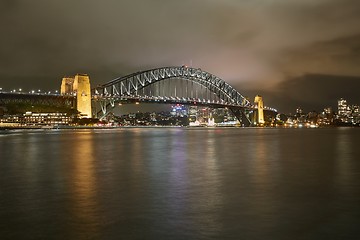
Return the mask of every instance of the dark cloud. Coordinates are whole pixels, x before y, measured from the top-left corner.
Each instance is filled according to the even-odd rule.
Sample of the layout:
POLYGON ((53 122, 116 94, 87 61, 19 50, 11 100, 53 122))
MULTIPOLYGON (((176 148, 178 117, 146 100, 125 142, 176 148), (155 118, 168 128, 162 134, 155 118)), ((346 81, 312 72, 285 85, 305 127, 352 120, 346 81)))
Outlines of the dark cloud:
MULTIPOLYGON (((217 75, 235 86, 245 86, 239 91, 274 91, 280 82, 307 74, 324 74, 360 76, 359 42, 360 38, 360 2, 353 0, 320 0, 316 1, 274 0, 249 0, 245 1, 231 0, 185 0, 181 1, 161 0, 109 0, 105 1, 85 0, 72 1, 68 0, 57 1, 35 0, 0 0, 0 87, 13 87, 30 84, 40 88, 45 85, 53 88, 58 87, 61 77, 79 72, 88 72, 94 84, 103 83, 115 77, 144 69, 162 66, 188 64, 192 62, 194 67, 199 67, 217 75)), ((334 91, 325 87, 324 91, 334 91)))
MULTIPOLYGON (((274 89, 265 89, 261 90, 261 94, 263 97, 265 104, 271 106, 276 106, 281 112, 288 113, 295 113, 296 108, 300 107, 306 111, 322 111, 324 108, 329 107, 336 111, 337 109, 337 100, 341 98, 347 99, 349 104, 360 104, 360 96, 357 91, 360 87, 360 77, 317 74, 306 74, 299 77, 295 77, 286 81, 279 82, 274 89)), ((258 90, 251 89, 244 91, 250 96, 254 96, 260 92, 258 90)), ((238 85, 239 90, 245 86, 238 85)))

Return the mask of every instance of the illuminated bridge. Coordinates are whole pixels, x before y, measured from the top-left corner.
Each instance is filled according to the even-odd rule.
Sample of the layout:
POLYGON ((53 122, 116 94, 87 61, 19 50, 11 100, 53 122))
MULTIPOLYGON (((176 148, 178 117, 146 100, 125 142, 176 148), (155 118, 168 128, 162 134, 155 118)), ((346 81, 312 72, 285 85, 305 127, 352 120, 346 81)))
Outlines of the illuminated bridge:
MULTIPOLYGON (((258 108, 258 105, 253 105, 239 92, 223 80, 216 76, 200 69, 186 67, 166 67, 137 72, 126 76, 117 78, 93 89, 91 95, 94 102, 101 106, 97 115, 105 116, 109 112, 109 108, 114 108, 118 103, 127 102, 134 102, 173 103, 177 103, 193 105, 203 105, 211 107, 226 107, 230 109, 242 124, 247 126, 252 124, 249 114, 258 108)), ((264 110, 269 111, 276 112, 275 109, 264 107, 264 110)))
POLYGON ((120 77, 91 89, 91 93, 73 91, 67 94, 23 93, 5 93, 0 91, 0 104, 24 102, 30 104, 47 104, 55 106, 65 106, 80 109, 79 104, 92 106, 93 117, 103 118, 119 104, 124 103, 141 103, 139 102, 174 104, 195 105, 205 106, 217 108, 222 108, 226 107, 232 111, 242 125, 246 126, 253 125, 257 122, 261 122, 259 119, 263 112, 270 112, 273 116, 277 110, 262 106, 262 99, 254 105, 239 92, 223 80, 216 76, 200 69, 182 66, 180 67, 166 67, 137 72, 126 76, 120 77), (254 113, 256 113, 257 119, 254 120, 254 113), (83 101, 89 94, 91 97, 83 101))

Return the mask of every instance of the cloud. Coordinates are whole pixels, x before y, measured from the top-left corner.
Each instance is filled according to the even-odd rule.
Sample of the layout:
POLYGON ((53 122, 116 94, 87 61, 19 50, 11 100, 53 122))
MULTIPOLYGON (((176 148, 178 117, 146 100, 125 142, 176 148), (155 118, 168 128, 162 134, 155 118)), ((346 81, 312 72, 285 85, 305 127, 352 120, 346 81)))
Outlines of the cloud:
POLYGON ((359 58, 360 14, 360 2, 353 0, 338 0, 304 1, 282 0, 265 1, 255 0, 248 1, 228 0, 219 1, 211 0, 184 1, 146 0, 101 1, 89 0, 70 1, 22 0, 13 1, 3 0, 1 4, 0 27, 2 34, 0 40, 0 85, 10 85, 7 79, 27 79, 35 85, 41 85, 40 79, 48 78, 56 87, 61 76, 82 72, 88 72, 95 84, 105 82, 120 75, 128 74, 135 71, 162 66, 191 64, 215 74, 234 85, 242 84, 250 88, 266 89, 277 86, 278 82, 307 73, 319 73, 360 75, 358 68, 360 62, 359 58))

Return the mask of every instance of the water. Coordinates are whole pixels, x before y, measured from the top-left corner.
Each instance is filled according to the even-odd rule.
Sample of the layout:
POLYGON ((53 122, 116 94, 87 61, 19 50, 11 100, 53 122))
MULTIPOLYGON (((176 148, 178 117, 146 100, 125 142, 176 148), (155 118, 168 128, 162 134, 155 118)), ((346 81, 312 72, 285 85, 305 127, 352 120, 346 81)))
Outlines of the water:
POLYGON ((360 239, 360 129, 343 128, 331 129, 244 129, 131 128, 110 130, 72 130, 0 131, 0 239, 360 239))

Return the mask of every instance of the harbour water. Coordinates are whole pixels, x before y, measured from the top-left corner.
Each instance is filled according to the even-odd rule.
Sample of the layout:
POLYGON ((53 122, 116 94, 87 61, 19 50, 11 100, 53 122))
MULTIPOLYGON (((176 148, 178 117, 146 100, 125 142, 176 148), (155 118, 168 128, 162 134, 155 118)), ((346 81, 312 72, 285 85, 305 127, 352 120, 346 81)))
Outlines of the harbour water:
POLYGON ((103 130, 32 130, 0 131, 0 239, 246 239, 360 239, 360 128, 304 129, 216 128, 124 128, 103 130))

